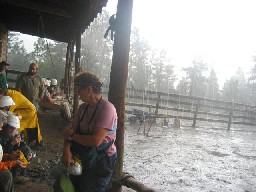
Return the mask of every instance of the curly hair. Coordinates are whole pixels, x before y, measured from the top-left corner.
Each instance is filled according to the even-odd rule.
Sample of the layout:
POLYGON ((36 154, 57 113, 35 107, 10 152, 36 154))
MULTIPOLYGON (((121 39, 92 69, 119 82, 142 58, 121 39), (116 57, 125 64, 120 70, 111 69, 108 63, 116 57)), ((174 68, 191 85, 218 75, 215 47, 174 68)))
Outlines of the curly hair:
POLYGON ((103 84, 96 75, 89 72, 83 71, 78 73, 77 73, 74 79, 74 84, 81 87, 85 89, 86 88, 90 85, 95 93, 100 93, 101 91, 102 84, 103 84))

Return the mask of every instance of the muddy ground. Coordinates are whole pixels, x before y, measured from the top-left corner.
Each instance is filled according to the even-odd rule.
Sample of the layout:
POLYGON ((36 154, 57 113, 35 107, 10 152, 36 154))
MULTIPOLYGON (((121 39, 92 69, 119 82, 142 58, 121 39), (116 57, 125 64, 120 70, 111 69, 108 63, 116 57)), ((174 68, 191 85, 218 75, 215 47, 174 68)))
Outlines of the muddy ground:
POLYGON ((59 158, 61 154, 62 147, 63 141, 60 134, 61 130, 70 123, 60 118, 59 112, 47 111, 39 113, 39 120, 42 134, 45 146, 40 149, 35 151, 37 155, 31 162, 28 168, 27 173, 28 177, 31 181, 27 182, 23 184, 19 184, 15 185, 15 192, 49 192, 53 191, 52 186, 53 182, 53 178, 50 174, 50 172, 53 168, 57 166, 59 158))
MULTIPOLYGON (((196 192, 200 191, 205 192, 256 192, 256 128, 245 126, 233 126, 231 130, 227 132, 226 125, 219 125, 208 123, 201 123, 194 130, 190 126, 191 122, 181 122, 181 129, 172 128, 172 125, 166 126, 153 126, 147 135, 143 133, 143 125, 138 133, 138 125, 131 127, 128 123, 126 124, 125 139, 124 171, 129 173, 143 183, 161 192, 167 192, 171 191, 178 192, 196 192)), ((45 147, 37 151, 37 157, 33 159, 28 171, 28 176, 32 181, 21 185, 16 185, 16 192, 51 192, 53 179, 50 175, 49 170, 56 166, 60 156, 62 147, 62 140, 59 132, 70 123, 60 118, 58 113, 48 112, 39 115, 41 128, 45 143, 45 147)), ((145 125, 146 134, 150 125, 145 125)), ((124 187, 123 191, 133 191, 124 187)))

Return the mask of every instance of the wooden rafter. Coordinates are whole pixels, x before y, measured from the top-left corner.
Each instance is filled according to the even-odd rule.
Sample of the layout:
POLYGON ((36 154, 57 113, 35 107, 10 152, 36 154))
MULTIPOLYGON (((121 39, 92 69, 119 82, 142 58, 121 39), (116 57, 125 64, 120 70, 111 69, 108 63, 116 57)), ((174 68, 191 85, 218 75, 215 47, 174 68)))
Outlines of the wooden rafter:
POLYGON ((19 7, 29 9, 31 10, 40 12, 50 14, 67 18, 72 18, 72 16, 68 10, 66 10, 55 8, 41 4, 31 2, 27 0, 2 0, 2 3, 4 3, 16 6, 17 7, 19 7))

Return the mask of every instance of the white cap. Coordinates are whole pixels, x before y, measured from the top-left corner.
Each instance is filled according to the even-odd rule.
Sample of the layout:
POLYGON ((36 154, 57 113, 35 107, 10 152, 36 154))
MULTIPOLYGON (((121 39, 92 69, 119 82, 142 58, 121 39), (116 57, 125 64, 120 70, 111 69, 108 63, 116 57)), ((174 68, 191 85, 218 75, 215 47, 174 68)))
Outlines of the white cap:
POLYGON ((17 129, 20 128, 20 121, 18 117, 19 116, 17 116, 13 114, 9 114, 7 118, 7 124, 17 129))
POLYGON ((10 96, 2 96, 0 99, 0 107, 3 107, 15 105, 14 101, 13 100, 10 96))
POLYGON ((44 86, 45 85, 50 86, 50 83, 51 81, 45 78, 42 78, 44 86))
POLYGON ((57 85, 58 81, 57 83, 57 79, 52 79, 51 81, 51 85, 55 85, 53 86, 57 85))
POLYGON ((46 85, 49 86, 50 86, 51 82, 51 80, 47 80, 46 78, 46 85))
POLYGON ((0 163, 2 161, 3 155, 3 150, 1 144, 0 146, 0 163))

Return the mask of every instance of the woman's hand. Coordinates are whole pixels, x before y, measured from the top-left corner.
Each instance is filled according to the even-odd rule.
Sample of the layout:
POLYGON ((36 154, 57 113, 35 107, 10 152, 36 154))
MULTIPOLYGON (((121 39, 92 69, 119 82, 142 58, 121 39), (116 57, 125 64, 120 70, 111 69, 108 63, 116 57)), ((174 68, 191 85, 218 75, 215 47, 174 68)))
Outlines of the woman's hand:
POLYGON ((63 138, 69 140, 72 134, 73 132, 74 134, 74 130, 71 128, 65 128, 63 132, 62 131, 63 137, 63 138))
POLYGON ((62 160, 62 164, 67 167, 69 167, 71 164, 73 160, 72 158, 72 154, 69 149, 67 149, 63 151, 62 160))

